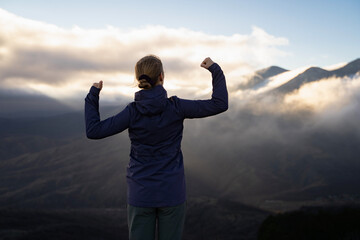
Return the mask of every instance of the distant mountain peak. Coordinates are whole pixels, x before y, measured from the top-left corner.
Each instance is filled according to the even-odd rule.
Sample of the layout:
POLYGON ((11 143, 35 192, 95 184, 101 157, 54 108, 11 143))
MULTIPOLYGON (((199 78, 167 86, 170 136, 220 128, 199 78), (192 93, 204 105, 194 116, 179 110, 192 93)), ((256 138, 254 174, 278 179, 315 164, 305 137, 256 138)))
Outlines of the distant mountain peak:
POLYGON ((360 58, 350 62, 344 66, 340 68, 330 71, 324 69, 319 67, 311 67, 306 70, 290 80, 276 89, 276 92, 287 93, 300 88, 304 84, 310 82, 319 81, 319 80, 331 77, 338 77, 351 76, 355 74, 360 71, 360 58))
POLYGON ((2 110, 0 113, 0 117, 9 118, 29 117, 48 116, 52 116, 74 111, 72 109, 61 102, 44 94, 21 91, 22 90, 16 91, 5 89, 0 89, 0 109, 2 110))
POLYGON ((277 66, 271 66, 267 68, 266 68, 256 71, 256 74, 260 75, 263 79, 266 79, 279 74, 284 72, 289 71, 285 69, 277 66))
POLYGON ((322 68, 318 67, 311 67, 309 68, 299 75, 306 74, 316 74, 330 72, 322 68))
POLYGON ((306 83, 316 81, 320 79, 329 77, 333 74, 331 72, 318 67, 310 67, 302 73, 301 73, 286 83, 282 85, 276 89, 277 92, 286 93, 291 92, 296 89, 299 89, 301 85, 305 84, 306 83))
POLYGON ((247 89, 251 88, 255 89, 265 84, 267 79, 268 79, 271 77, 275 76, 284 72, 289 71, 287 70, 277 66, 271 66, 266 68, 256 71, 253 75, 252 75, 248 77, 248 79, 246 83, 242 83, 239 87, 239 89, 247 89))
POLYGON ((341 77, 349 75, 351 75, 355 74, 360 71, 360 58, 355 59, 355 60, 350 62, 343 67, 332 71, 334 75, 338 76, 336 77, 341 77))

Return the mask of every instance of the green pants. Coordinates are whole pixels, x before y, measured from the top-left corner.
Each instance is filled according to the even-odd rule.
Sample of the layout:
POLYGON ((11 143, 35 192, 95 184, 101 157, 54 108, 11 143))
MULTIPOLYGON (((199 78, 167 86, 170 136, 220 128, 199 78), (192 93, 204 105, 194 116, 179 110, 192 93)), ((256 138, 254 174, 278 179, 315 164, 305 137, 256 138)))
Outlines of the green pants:
POLYGON ((137 207, 129 205, 127 209, 128 213, 129 240, 154 240, 157 234, 159 240, 181 240, 184 225, 186 208, 186 202, 180 205, 172 207, 162 207, 158 208, 144 207, 137 207))

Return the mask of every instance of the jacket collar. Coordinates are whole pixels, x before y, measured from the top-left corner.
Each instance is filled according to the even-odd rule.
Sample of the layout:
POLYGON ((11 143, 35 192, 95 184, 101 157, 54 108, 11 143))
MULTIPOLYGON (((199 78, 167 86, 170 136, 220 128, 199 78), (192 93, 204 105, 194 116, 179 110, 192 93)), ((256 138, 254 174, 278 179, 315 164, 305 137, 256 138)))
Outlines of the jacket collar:
POLYGON ((166 106, 167 93, 165 89, 164 89, 162 85, 158 85, 148 90, 141 90, 135 93, 135 105, 137 109, 141 114, 148 115, 155 115, 160 113, 163 112, 166 106))
POLYGON ((167 93, 165 89, 164 89, 162 85, 157 85, 147 90, 141 90, 135 93, 135 101, 139 101, 146 100, 163 98, 167 98, 167 93))

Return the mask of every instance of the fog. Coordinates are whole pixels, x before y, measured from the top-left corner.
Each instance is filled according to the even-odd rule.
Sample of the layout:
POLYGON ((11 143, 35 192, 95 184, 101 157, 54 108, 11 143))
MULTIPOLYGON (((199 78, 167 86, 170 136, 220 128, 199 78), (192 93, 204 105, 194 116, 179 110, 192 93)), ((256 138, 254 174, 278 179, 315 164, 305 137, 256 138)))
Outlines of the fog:
POLYGON ((207 195, 216 192, 224 196, 247 202, 258 201, 266 199, 313 199, 330 194, 357 194, 359 179, 356 173, 360 168, 360 151, 358 147, 360 143, 360 129, 358 123, 360 119, 359 74, 351 77, 322 79, 315 82, 304 84, 300 89, 280 96, 271 92, 246 98, 234 96, 230 97, 230 108, 226 113, 212 118, 199 120, 187 120, 184 140, 187 152, 192 158, 195 153, 198 163, 186 162, 190 171, 201 172, 200 177, 208 184, 207 195), (215 192, 211 187, 217 188, 215 192))

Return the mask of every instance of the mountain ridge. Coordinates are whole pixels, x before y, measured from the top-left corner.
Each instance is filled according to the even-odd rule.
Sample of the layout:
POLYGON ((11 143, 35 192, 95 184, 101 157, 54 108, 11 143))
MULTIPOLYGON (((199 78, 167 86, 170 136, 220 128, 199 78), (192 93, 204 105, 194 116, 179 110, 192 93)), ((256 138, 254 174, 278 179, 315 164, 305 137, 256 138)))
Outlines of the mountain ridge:
POLYGON ((0 117, 5 118, 18 118, 22 117, 45 116, 53 116, 69 112, 74 111, 73 109, 57 100, 40 93, 31 93, 23 91, 11 91, 4 89, 0 89, 0 109, 1 107, 0 117))
POLYGON ((238 86, 239 89, 247 89, 251 88, 255 89, 260 87, 265 84, 265 81, 269 78, 271 77, 287 71, 289 70, 287 70, 278 66, 273 66, 275 65, 262 69, 258 70, 252 75, 247 79, 246 83, 243 83, 238 86))
POLYGON ((351 76, 355 74, 360 71, 360 57, 350 62, 344 66, 340 68, 333 70, 329 71, 319 67, 311 67, 307 69, 302 73, 291 79, 274 90, 277 93, 282 93, 280 94, 288 93, 300 88, 304 84, 308 83, 331 77, 340 77, 351 76))

